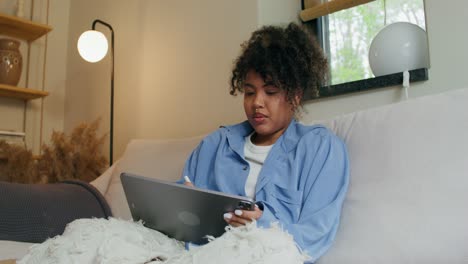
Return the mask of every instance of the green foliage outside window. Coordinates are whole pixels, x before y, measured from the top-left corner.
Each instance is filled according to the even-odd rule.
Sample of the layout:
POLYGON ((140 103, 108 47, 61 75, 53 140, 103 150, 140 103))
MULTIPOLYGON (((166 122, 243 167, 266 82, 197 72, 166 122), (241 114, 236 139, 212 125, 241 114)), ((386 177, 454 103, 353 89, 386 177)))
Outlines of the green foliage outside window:
POLYGON ((339 84, 373 77, 368 61, 368 51, 373 37, 386 25, 396 22, 409 22, 418 25, 425 30, 424 4, 423 0, 378 0, 368 4, 362 5, 349 9, 334 13, 328 16, 328 33, 326 30, 324 40, 329 42, 324 45, 329 47, 329 57, 331 69, 331 84, 339 84))

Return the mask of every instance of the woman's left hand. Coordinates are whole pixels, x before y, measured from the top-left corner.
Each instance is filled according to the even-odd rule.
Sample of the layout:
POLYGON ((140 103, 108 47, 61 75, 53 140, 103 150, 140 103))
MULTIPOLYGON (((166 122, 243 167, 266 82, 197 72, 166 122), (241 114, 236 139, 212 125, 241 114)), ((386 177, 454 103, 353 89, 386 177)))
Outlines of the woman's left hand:
POLYGON ((252 222, 252 220, 257 220, 261 217, 263 212, 256 206, 255 206, 253 211, 243 210, 238 209, 233 212, 224 214, 224 220, 229 224, 235 227, 241 226, 246 224, 252 222))

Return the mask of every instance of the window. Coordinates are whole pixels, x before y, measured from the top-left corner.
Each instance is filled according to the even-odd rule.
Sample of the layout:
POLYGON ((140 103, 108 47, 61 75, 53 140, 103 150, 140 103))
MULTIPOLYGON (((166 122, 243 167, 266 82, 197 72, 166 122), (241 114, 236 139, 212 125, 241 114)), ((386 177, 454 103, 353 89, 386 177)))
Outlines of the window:
POLYGON ((372 78, 374 77, 370 68, 368 60, 368 52, 373 38, 384 26, 396 22, 409 22, 417 25, 424 29, 426 28, 425 22, 424 5, 424 0, 378 0, 366 4, 333 13, 327 16, 304 23, 313 30, 327 55, 329 59, 330 69, 329 85, 334 85, 372 78))

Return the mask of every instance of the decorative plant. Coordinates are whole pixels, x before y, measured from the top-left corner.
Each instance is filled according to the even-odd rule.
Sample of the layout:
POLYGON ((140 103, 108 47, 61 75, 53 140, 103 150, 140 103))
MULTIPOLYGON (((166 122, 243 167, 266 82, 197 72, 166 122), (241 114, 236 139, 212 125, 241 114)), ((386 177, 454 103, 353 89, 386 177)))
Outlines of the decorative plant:
POLYGON ((91 123, 83 123, 74 128, 69 137, 62 132, 53 132, 51 138, 51 145, 42 145, 42 154, 35 162, 31 152, 22 147, 9 145, 4 142, 0 142, 0 152, 9 159, 0 163, 0 180, 23 183, 51 183, 69 179, 79 179, 85 181, 92 181, 103 172, 107 164, 107 160, 101 153, 101 149, 107 135, 99 137, 97 135, 100 119, 98 119, 91 123))
POLYGON ((4 140, 0 140, 0 156, 5 158, 0 159, 0 181, 16 182, 23 183, 38 182, 38 176, 35 163, 33 159, 32 151, 27 150, 21 146, 6 143, 4 140))

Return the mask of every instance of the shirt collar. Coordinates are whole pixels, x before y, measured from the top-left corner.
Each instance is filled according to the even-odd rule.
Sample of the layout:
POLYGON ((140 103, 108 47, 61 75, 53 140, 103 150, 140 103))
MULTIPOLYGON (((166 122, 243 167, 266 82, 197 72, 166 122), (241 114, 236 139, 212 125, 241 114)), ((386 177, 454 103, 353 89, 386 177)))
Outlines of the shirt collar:
POLYGON ((233 151, 234 151, 242 157, 243 157, 245 138, 247 136, 254 131, 252 127, 248 121, 244 121, 244 122, 234 125, 224 127, 226 130, 226 135, 228 142, 229 145, 233 151))
POLYGON ((295 149, 301 135, 299 129, 298 130, 299 124, 295 119, 293 119, 286 130, 280 138, 282 138, 281 144, 285 152, 289 152, 294 149, 295 149))
MULTIPOLYGON (((226 136, 229 143, 230 147, 240 155, 243 156, 243 149, 245 141, 245 137, 253 132, 253 128, 247 120, 243 122, 235 125, 223 127, 227 130, 226 136)), ((280 137, 276 143, 279 143, 285 152, 289 152, 295 148, 300 137, 300 132, 298 129, 298 125, 297 121, 293 119, 288 126, 285 132, 280 137)))

